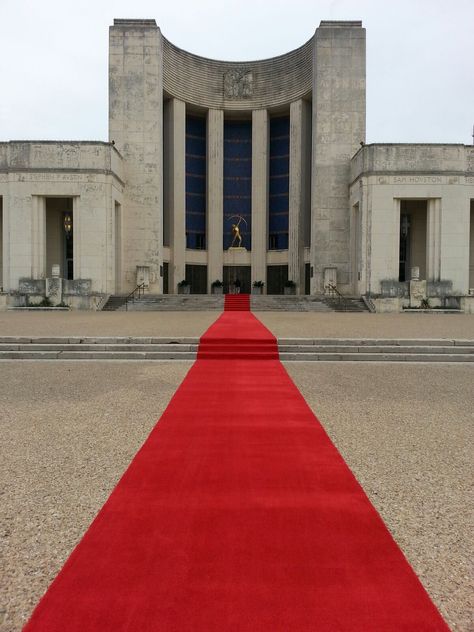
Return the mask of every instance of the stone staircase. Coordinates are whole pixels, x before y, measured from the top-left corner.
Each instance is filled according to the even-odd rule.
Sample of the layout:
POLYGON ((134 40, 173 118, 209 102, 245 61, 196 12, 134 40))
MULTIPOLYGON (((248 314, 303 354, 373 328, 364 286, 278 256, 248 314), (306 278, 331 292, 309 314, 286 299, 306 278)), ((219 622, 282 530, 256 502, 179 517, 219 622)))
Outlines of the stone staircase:
POLYGON ((367 312, 369 311, 366 305, 362 299, 358 298, 348 297, 344 297, 341 299, 337 297, 323 297, 322 302, 326 304, 331 311, 342 312, 367 312))
POLYGON ((252 311, 260 312, 261 311, 283 311, 292 312, 296 311, 311 312, 329 312, 334 311, 323 301, 322 297, 317 296, 297 295, 251 295, 250 304, 252 311))
POLYGON ((280 361, 347 361, 408 362, 474 362, 474 340, 436 339, 325 339, 287 338, 278 340, 280 361))
POLYGON ((224 306, 224 299, 223 295, 202 295, 196 294, 160 295, 148 294, 130 301, 125 306, 125 297, 115 295, 111 296, 105 305, 102 311, 206 311, 223 310, 224 306))
POLYGON ((149 337, 0 337, 0 360, 19 360, 23 359, 32 360, 195 360, 200 338, 194 337, 161 338, 149 337))
MULTIPOLYGON (((153 360, 195 360, 200 339, 196 337, 48 337, 0 337, 0 360, 132 360, 136 361, 153 360)), ((435 339, 329 339, 284 338, 278 340, 279 357, 283 361, 333 361, 424 362, 474 362, 474 340, 435 339)))
MULTIPOLYGON (((102 311, 203 311, 224 310, 224 295, 201 295, 197 294, 181 295, 160 295, 148 294, 131 301, 125 306, 125 296, 117 295, 110 296, 102 311)), ((342 302, 337 298, 330 298, 323 296, 291 295, 252 295, 250 297, 250 307, 252 311, 288 311, 323 312, 340 311, 359 312, 368 311, 366 306, 361 299, 351 298, 345 298, 342 302)))
POLYGON ((111 295, 107 300, 103 306, 101 311, 116 311, 120 309, 124 305, 126 297, 121 295, 111 295))
POLYGON ((224 307, 225 311, 250 311, 250 300, 249 294, 242 294, 225 294, 225 300, 224 307))

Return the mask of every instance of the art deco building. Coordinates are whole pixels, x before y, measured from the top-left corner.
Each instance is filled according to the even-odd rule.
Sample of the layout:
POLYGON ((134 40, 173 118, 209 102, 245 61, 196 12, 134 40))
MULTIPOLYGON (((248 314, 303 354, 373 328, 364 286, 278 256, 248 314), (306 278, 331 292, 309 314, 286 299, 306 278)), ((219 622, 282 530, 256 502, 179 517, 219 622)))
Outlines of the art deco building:
POLYGON ((150 293, 177 293, 179 283, 187 279, 193 293, 210 293, 212 281, 223 280, 225 289, 238 277, 247 292, 254 281, 263 281, 266 293, 281 294, 286 281, 295 282, 297 294, 319 294, 331 282, 345 295, 399 295, 414 266, 439 294, 444 288, 462 297, 474 286, 474 147, 462 145, 365 145, 366 93, 365 31, 360 22, 322 22, 312 38, 296 50, 275 58, 243 63, 211 60, 180 50, 162 35, 154 20, 115 20, 110 30, 109 69, 109 142, 12 141, 0 144, 0 211, 1 223, 0 280, 5 298, 15 292, 38 293, 58 264, 66 295, 82 297, 82 305, 94 304, 86 298, 129 292, 144 281, 150 293), (233 240, 236 224, 240 230, 243 243, 233 240))

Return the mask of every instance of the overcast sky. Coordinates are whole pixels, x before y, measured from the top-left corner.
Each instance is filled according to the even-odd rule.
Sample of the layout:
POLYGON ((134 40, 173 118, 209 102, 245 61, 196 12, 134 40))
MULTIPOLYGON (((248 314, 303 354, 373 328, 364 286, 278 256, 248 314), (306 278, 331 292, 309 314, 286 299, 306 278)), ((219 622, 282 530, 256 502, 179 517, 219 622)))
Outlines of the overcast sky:
POLYGON ((246 60, 270 57, 296 48, 309 39, 322 19, 362 19, 367 32, 367 142, 447 142, 471 144, 474 119, 474 0, 267 0, 81 0, 0 0, 0 140, 39 139, 107 140, 108 29, 114 18, 154 18, 165 36, 179 47, 207 57, 229 60, 246 60))

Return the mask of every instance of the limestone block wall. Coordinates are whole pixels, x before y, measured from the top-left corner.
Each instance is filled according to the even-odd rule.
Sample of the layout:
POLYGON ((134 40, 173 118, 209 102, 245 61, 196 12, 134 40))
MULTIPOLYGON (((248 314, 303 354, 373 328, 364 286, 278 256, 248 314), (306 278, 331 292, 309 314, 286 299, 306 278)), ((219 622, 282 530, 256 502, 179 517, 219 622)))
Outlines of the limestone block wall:
POLYGON ((20 278, 44 279, 51 272, 47 270, 46 243, 46 197, 63 197, 72 198, 73 204, 74 278, 90 278, 94 292, 112 292, 114 285, 114 214, 115 201, 122 202, 123 183, 118 174, 111 170, 113 162, 118 172, 121 161, 120 155, 109 143, 91 142, 12 142, 0 144, 0 195, 2 199, 3 279, 1 284, 6 291, 18 289, 20 278))
POLYGON ((240 111, 278 107, 299 99, 311 93, 312 60, 313 38, 297 49, 283 55, 263 60, 243 62, 231 62, 208 59, 190 53, 177 47, 163 37, 163 87, 166 93, 190 104, 211 109, 219 109, 231 111, 240 111))
POLYGON ((350 220, 348 183, 350 175, 350 160, 365 137, 366 98, 365 93, 365 30, 360 22, 322 22, 315 35, 313 53, 313 97, 312 196, 311 259, 313 274, 311 281, 311 293, 323 292, 324 267, 337 267, 337 281, 341 291, 351 291, 350 258, 350 220))
POLYGON ((228 62, 207 59, 184 51, 163 38, 154 20, 116 20, 110 30, 109 90, 110 94, 109 134, 124 157, 125 192, 122 229, 125 257, 123 268, 127 290, 134 286, 136 265, 147 265, 151 267, 152 291, 161 292, 162 286, 158 271, 167 248, 171 289, 182 276, 185 264, 198 259, 208 263, 208 283, 222 276, 222 265, 232 263, 230 254, 221 248, 222 176, 222 125, 226 118, 253 120, 252 250, 243 259, 252 265, 252 278, 264 281, 268 263, 277 256, 268 249, 268 127, 271 116, 284 114, 290 117, 290 188, 289 247, 276 258, 289 265, 289 272, 300 292, 304 291, 306 248, 312 243, 310 260, 314 274, 312 293, 321 291, 324 266, 337 266, 339 285, 344 292, 350 290, 350 214, 348 192, 350 159, 365 136, 365 32, 360 22, 322 22, 314 37, 298 49, 274 58, 247 62, 228 62), (182 124, 185 111, 207 115, 208 128, 207 235, 207 256, 183 249, 182 156, 182 124), (163 141, 166 163, 162 165, 163 141), (163 102, 166 108, 163 124, 163 102))
POLYGON ((472 229, 471 208, 474 197, 473 148, 460 145, 372 145, 363 147, 354 157, 351 164, 351 206, 358 204, 362 214, 362 224, 366 237, 366 244, 361 253, 361 265, 363 272, 359 288, 361 293, 379 293, 381 280, 398 279, 401 200, 427 200, 426 243, 426 275, 429 280, 452 281, 454 293, 467 294, 470 285, 469 276, 469 264, 474 247, 469 235, 472 229))
POLYGON ((109 48, 109 139, 114 141, 124 159, 124 179, 126 183, 122 220, 122 228, 124 260, 122 267, 124 279, 123 289, 133 289, 136 284, 136 266, 150 266, 150 291, 162 292, 161 268, 163 259, 163 95, 162 71, 163 59, 161 34, 154 20, 114 20, 114 25, 110 27, 109 48))
POLYGON ((469 167, 471 161, 474 163, 474 149, 461 144, 371 144, 359 149, 351 162, 351 173, 350 178, 351 182, 362 175, 369 173, 393 175, 408 175, 413 183, 418 182, 414 179, 419 174, 424 177, 428 176, 445 175, 449 173, 454 176, 459 175, 464 175, 469 171, 474 172, 474 164, 469 167))

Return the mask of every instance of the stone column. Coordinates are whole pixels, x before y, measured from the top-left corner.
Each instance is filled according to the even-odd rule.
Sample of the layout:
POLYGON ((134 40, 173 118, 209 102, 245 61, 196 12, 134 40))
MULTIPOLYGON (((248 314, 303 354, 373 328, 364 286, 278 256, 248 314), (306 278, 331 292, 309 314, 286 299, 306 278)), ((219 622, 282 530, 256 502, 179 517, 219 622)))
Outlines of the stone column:
POLYGON ((160 270, 163 260, 163 58, 163 43, 161 33, 154 20, 114 20, 114 24, 110 29, 109 52, 109 137, 124 158, 124 178, 127 184, 124 195, 123 212, 123 239, 125 290, 135 288, 137 266, 150 266, 150 291, 162 293, 160 270))
POLYGON ((311 246, 311 265, 313 269, 313 277, 311 281, 311 294, 322 292, 325 267, 337 267, 337 283, 343 291, 351 292, 350 275, 350 219, 349 198, 350 160, 365 138, 365 29, 361 28, 362 22, 347 22, 323 21, 315 33, 313 59, 312 209, 311 246))
POLYGON ((310 201, 310 184, 311 116, 310 105, 306 101, 300 100, 290 104, 290 147, 289 170, 289 233, 288 256, 288 278, 296 283, 298 294, 304 294, 305 289, 304 238, 305 221, 310 201))
POLYGON ((428 199, 427 216, 426 254, 426 276, 428 281, 439 281, 441 277, 441 198, 435 198, 433 199, 428 199))
POLYGON ((470 227, 470 192, 468 187, 458 186, 444 187, 443 196, 440 201, 441 209, 441 249, 440 278, 444 280, 451 280, 453 284, 453 293, 458 294, 467 294, 469 287, 469 249, 470 227))
POLYGON ((42 196, 32 196, 32 203, 31 239, 32 257, 31 279, 41 279, 51 275, 51 271, 46 271, 46 199, 42 196))
MULTIPOLYGON (((82 278, 81 266, 82 260, 81 245, 82 247, 81 238, 81 230, 82 220, 80 210, 80 205, 81 201, 79 196, 75 196, 73 199, 73 273, 74 279, 78 279, 82 278)), ((48 271, 48 277, 52 272, 48 271)))
POLYGON ((208 113, 207 120, 207 227, 208 273, 208 292, 211 292, 211 283, 216 280, 223 281, 223 162, 224 140, 224 114, 222 110, 216 110, 210 109, 208 113))
POLYGON ((251 281, 262 280, 266 285, 266 263, 268 223, 269 155, 269 119, 267 110, 253 110, 252 115, 252 227, 251 262, 251 281))
POLYGON ((166 105, 165 121, 168 128, 166 132, 169 138, 168 149, 168 167, 166 172, 168 179, 168 209, 170 225, 170 247, 169 290, 170 294, 177 294, 177 284, 185 278, 185 253, 186 245, 185 222, 185 208, 186 204, 185 187, 185 149, 186 107, 184 102, 177 99, 171 99, 166 105))
POLYGON ((0 287, 3 287, 3 291, 7 292, 12 288, 10 274, 10 228, 9 205, 9 196, 4 194, 2 196, 2 253, 3 263, 3 281, 0 277, 0 287))

